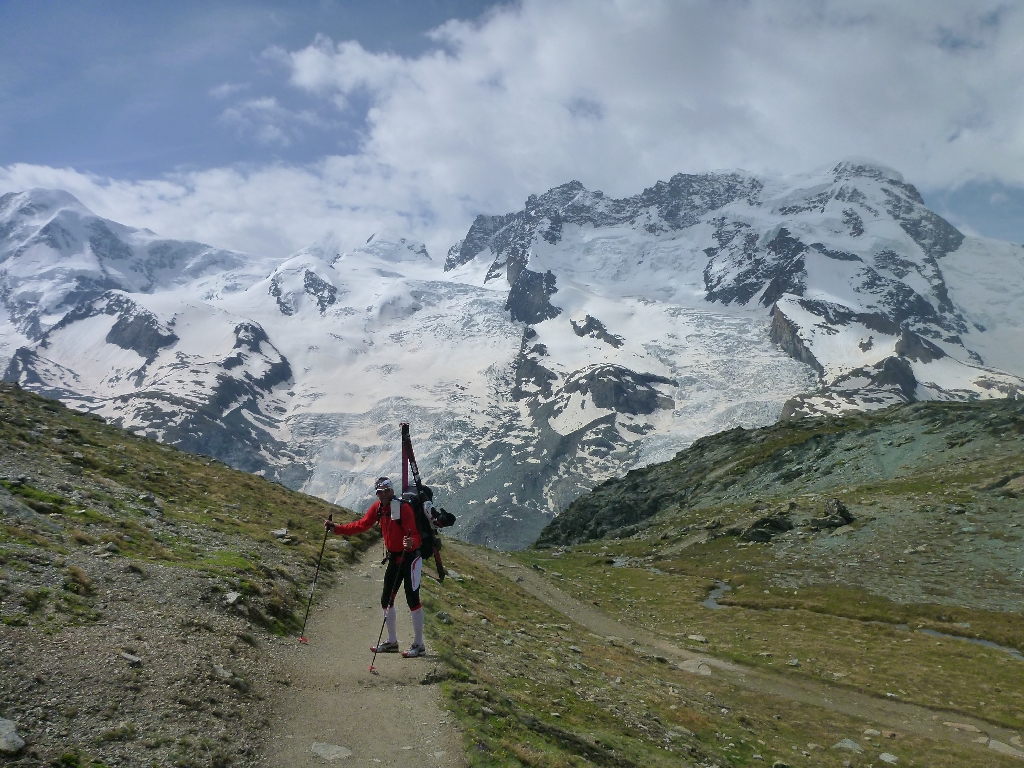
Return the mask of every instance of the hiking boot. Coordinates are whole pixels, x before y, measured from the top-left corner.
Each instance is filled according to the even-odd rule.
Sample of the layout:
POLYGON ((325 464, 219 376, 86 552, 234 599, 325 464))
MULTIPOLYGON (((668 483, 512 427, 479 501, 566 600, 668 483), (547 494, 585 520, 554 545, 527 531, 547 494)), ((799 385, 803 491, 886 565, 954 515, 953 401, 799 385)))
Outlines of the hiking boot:
POLYGON ((399 650, 399 646, 397 641, 393 641, 391 642, 385 642, 375 646, 371 646, 371 651, 378 654, 387 653, 397 653, 399 650))
POLYGON ((426 650, 424 645, 418 645, 414 644, 406 651, 402 652, 402 656, 406 658, 411 658, 425 656, 426 654, 426 650))

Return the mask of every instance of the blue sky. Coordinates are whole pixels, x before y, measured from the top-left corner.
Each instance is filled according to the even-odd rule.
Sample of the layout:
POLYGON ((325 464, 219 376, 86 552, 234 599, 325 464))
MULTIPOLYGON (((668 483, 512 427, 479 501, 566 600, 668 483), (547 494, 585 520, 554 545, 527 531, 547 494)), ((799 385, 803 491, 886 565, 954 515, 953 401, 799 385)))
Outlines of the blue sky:
POLYGON ((519 0, 498 4, 476 0, 379 0, 375 2, 118 2, 63 0, 0 0, 0 192, 35 186, 65 187, 102 215, 135 226, 248 251, 281 255, 331 233, 353 244, 384 228, 421 238, 436 257, 462 235, 476 213, 516 210, 527 196, 572 179, 614 195, 629 195, 674 173, 736 168, 776 175, 802 174, 857 155, 893 166, 920 189, 931 206, 968 232, 1024 243, 1024 7, 995 0, 859 0, 519 0))
POLYGON ((425 33, 452 18, 477 18, 493 3, 480 0, 375 0, 371 2, 260 2, 61 0, 2 0, 0 8, 0 96, 0 166, 15 162, 72 167, 102 175, 131 179, 155 177, 174 169, 202 168, 236 163, 307 162, 325 155, 356 151, 362 122, 359 111, 297 126, 289 144, 262 142, 222 115, 229 104, 244 95, 275 98, 284 109, 297 112, 319 108, 314 98, 287 85, 285 68, 265 54, 274 47, 293 50, 309 45, 318 33, 339 40, 358 39, 368 50, 414 56, 432 46, 425 33))

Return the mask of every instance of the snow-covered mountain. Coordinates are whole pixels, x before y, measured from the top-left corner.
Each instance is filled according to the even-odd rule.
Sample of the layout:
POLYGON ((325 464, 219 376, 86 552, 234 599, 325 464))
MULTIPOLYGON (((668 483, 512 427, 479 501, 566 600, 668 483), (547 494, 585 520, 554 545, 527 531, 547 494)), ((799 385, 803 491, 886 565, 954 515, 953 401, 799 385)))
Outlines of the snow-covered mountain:
POLYGON ((411 421, 421 467, 459 517, 459 535, 506 548, 525 544, 579 493, 636 465, 668 458, 701 435, 739 425, 750 427, 788 416, 875 407, 910 399, 972 399, 1024 392, 1024 250, 1011 244, 966 237, 925 207, 916 190, 892 170, 852 160, 821 174, 777 181, 739 172, 675 176, 630 198, 613 199, 573 182, 529 198, 523 210, 501 216, 480 216, 441 265, 418 242, 382 235, 350 251, 333 242, 317 243, 285 259, 265 261, 192 243, 170 241, 95 217, 67 193, 41 190, 0 197, 0 356, 8 379, 157 437, 357 508, 367 501, 372 477, 397 470, 398 421, 411 421))

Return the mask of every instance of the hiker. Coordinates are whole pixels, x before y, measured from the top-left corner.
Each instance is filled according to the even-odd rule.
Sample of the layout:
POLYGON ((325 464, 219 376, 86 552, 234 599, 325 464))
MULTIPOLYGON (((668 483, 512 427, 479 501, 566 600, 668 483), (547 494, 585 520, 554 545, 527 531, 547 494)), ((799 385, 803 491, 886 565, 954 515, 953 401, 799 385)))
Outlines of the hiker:
POLYGON ((385 572, 381 602, 387 628, 387 641, 371 648, 374 653, 394 653, 399 650, 394 603, 399 587, 403 584, 414 630, 414 641, 408 650, 401 654, 408 658, 426 655, 423 637, 423 614, 419 596, 421 561, 420 553, 421 539, 415 521, 413 508, 407 503, 396 498, 391 480, 382 476, 374 482, 377 501, 371 504, 362 518, 353 522, 341 524, 325 521, 325 531, 348 536, 365 532, 375 524, 379 524, 387 554, 387 567, 385 572))

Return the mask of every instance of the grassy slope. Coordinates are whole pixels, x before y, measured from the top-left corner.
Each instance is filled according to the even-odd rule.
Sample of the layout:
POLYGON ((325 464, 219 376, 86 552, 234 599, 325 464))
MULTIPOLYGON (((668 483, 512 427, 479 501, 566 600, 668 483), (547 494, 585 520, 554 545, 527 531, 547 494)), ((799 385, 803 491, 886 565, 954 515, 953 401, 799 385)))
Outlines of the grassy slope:
MULTIPOLYGON (((351 515, 350 511, 228 467, 208 457, 191 455, 114 427, 4 383, 0 387, 0 441, 4 458, 0 460, 0 485, 41 516, 20 519, 9 516, 0 528, 0 550, 16 568, 19 545, 30 544, 60 553, 79 546, 108 545, 126 558, 161 562, 240 580, 236 583, 255 594, 271 587, 275 570, 291 563, 296 572, 287 576, 301 586, 311 574, 304 570, 316 561, 323 534, 322 520, 328 515, 351 515), (288 527, 292 546, 283 549, 269 530, 288 527), (218 539, 216 547, 200 546, 189 533, 193 527, 198 534, 209 534, 218 539), (40 525, 46 517, 57 525, 40 525)), ((284 611, 277 626, 269 615, 266 622, 281 632, 286 625, 294 629, 295 617, 284 611)), ((326 558, 324 568, 330 571, 334 560, 326 558)))
MULTIPOLYGON (((272 682, 252 679, 253 691, 211 692, 207 702, 198 694, 178 694, 160 681, 181 680, 195 692, 210 686, 204 667, 194 671, 190 642, 257 675, 267 668, 260 635, 297 633, 323 537, 322 518, 347 516, 349 511, 225 466, 133 435, 4 383, 0 391, 0 645, 16 654, 0 686, 0 716, 19 720, 30 741, 25 760, 43 760, 64 749, 70 765, 145 741, 148 758, 184 766, 210 764, 211 748, 201 745, 231 711, 236 714, 231 733, 259 740, 262 703, 272 682), (153 647, 138 674, 150 687, 129 686, 117 673, 89 671, 88 664, 72 666, 64 676, 42 671, 69 644, 88 645, 90 637, 101 644, 87 653, 100 659, 112 649, 153 647), (164 713, 148 732, 110 738, 112 723, 133 718, 145 720, 145 711, 164 713), (62 696, 90 691, 84 707, 59 705, 62 696), (69 734, 58 744, 47 747, 43 730, 69 734), (232 590, 242 594, 241 604, 228 609, 223 596, 232 590), (273 537, 270 530, 288 527, 289 539, 273 537), (193 605, 181 604, 185 593, 197 596, 193 605), (139 629, 127 636, 118 623, 139 629)), ((329 582, 331 571, 355 558, 377 538, 371 533, 350 541, 332 540, 320 576, 329 582)))
MULTIPOLYGON (((1024 650, 1024 624, 1018 611, 1023 592, 1024 558, 1019 548, 1024 470, 1024 402, 996 401, 977 404, 923 404, 842 418, 789 422, 754 431, 737 430, 703 439, 668 463, 634 471, 580 499, 544 532, 541 549, 518 554, 519 561, 544 568, 560 585, 618 619, 660 633, 680 644, 786 677, 803 678, 930 707, 941 721, 967 714, 1007 728, 1024 729, 1024 662, 1002 650, 918 631, 932 630, 1024 650), (830 497, 842 498, 856 518, 851 526, 815 532, 809 524, 830 497), (787 516, 796 527, 764 544, 740 538, 756 520, 772 513, 787 516), (720 602, 731 608, 713 611, 700 605, 717 580, 734 588, 720 602)), ((715 732, 734 731, 756 745, 755 735, 789 760, 801 761, 788 747, 842 737, 835 716, 821 711, 787 712, 789 734, 766 716, 784 704, 745 701, 723 719, 720 708, 703 706, 700 690, 718 691, 683 676, 669 682, 667 670, 594 645, 595 638, 576 637, 606 661, 587 674, 566 672, 565 640, 554 643, 558 672, 541 681, 545 698, 576 697, 579 733, 608 720, 601 708, 582 703, 620 668, 628 670, 637 722, 650 724, 641 711, 653 701, 674 701, 666 689, 686 690, 687 713, 704 749, 715 753, 715 732)), ((483 599, 473 608, 514 639, 515 628, 559 621, 539 607, 516 606, 515 621, 483 599)), ((919 764, 969 765, 978 758, 948 754, 944 745, 902 740, 887 750, 919 764)), ((476 632, 470 645, 508 656, 487 634, 476 632)), ((530 682, 508 673, 496 687, 512 691, 530 682)), ((617 733, 641 750, 644 738, 621 723, 617 733)), ((551 630, 531 631, 534 646, 550 645, 551 630)), ((830 753, 807 758, 815 764, 832 764, 830 753)), ((733 764, 748 764, 740 750, 728 753, 733 764)), ((522 764, 560 764, 526 757, 522 764)), ((541 667, 548 651, 535 649, 541 667)), ((635 763, 658 764, 650 754, 635 763)), ((660 718, 668 724, 677 710, 660 718)))
MULTIPOLYGON (((472 560, 472 547, 461 546, 458 553, 447 547, 446 562, 463 577, 427 587, 428 635, 454 676, 444 684, 450 709, 456 713, 465 732, 467 752, 472 766, 586 766, 773 765, 777 759, 788 765, 842 766, 853 757, 853 765, 869 765, 883 750, 898 756, 901 765, 956 766, 977 765, 978 753, 969 747, 900 732, 893 738, 861 736, 864 730, 876 724, 785 699, 734 687, 720 677, 698 677, 630 644, 630 639, 596 636, 472 560), (857 739, 866 750, 861 757, 830 748, 843 737, 857 739)), ((734 615, 735 624, 707 623, 692 598, 682 615, 674 615, 656 595, 693 586, 702 597, 706 580, 674 575, 654 576, 647 570, 619 567, 596 589, 589 588, 604 561, 583 555, 518 554, 524 565, 542 562, 547 574, 563 589, 575 587, 581 599, 595 600, 628 622, 680 631, 684 622, 710 636, 713 651, 728 657, 735 626, 745 623, 734 615), (621 608, 614 605, 619 595, 628 595, 621 608)), ((987 766, 1019 764, 1011 758, 983 753, 987 766)), ((809 621, 807 615, 787 611, 782 617, 791 627, 809 621)), ((790 649, 775 648, 782 663, 790 649)))

